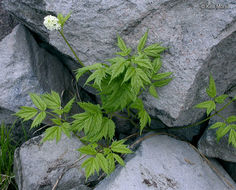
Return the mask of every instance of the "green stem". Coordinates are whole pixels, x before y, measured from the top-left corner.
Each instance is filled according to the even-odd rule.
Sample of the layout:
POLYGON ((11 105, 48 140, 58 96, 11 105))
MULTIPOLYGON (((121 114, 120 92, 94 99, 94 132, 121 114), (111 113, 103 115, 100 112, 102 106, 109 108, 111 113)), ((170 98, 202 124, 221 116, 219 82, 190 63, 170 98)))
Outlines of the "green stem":
POLYGON ((80 59, 79 59, 77 55, 69 43, 65 37, 63 33, 63 31, 59 31, 59 32, 68 46, 72 52, 79 63, 82 67, 86 67, 85 66, 80 59))
POLYGON ((118 114, 114 113, 113 115, 117 116, 118 118, 125 119, 131 122, 132 125, 139 129, 138 125, 131 119, 127 117, 122 116, 118 114))
POLYGON ((58 116, 49 112, 45 112, 48 114, 64 122, 67 122, 65 120, 58 116))

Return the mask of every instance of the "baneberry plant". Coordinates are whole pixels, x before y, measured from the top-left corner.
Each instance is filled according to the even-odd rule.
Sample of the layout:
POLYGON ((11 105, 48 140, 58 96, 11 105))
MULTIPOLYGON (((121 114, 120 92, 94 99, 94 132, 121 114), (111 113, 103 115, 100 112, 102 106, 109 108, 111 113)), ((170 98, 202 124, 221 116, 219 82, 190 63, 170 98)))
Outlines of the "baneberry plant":
MULTIPOLYGON (((114 58, 106 60, 102 63, 96 63, 86 67, 81 61, 65 37, 63 31, 64 24, 69 19, 70 14, 65 17, 60 13, 57 18, 52 16, 45 17, 44 24, 49 30, 58 30, 61 35, 71 50, 78 62, 83 67, 76 70, 76 80, 78 81, 81 76, 87 72, 91 73, 84 85, 89 85, 96 89, 101 99, 101 104, 94 104, 87 102, 76 102, 74 97, 64 106, 62 106, 59 94, 53 91, 42 95, 29 94, 36 108, 22 106, 19 112, 16 113, 17 116, 24 119, 24 121, 33 119, 31 127, 36 127, 44 121, 48 115, 53 125, 46 129, 42 142, 55 139, 59 141, 63 132, 69 139, 72 133, 79 134, 79 138, 85 145, 77 150, 81 153, 90 156, 83 162, 82 167, 85 168, 86 178, 101 170, 109 175, 115 168, 116 162, 124 167, 124 162, 120 154, 128 154, 132 152, 126 144, 124 140, 115 139, 115 134, 116 126, 113 120, 115 115, 119 117, 119 113, 123 112, 127 113, 127 119, 135 118, 139 119, 139 129, 141 134, 145 126, 150 125, 151 119, 144 107, 143 101, 140 97, 143 91, 147 91, 156 98, 158 98, 158 94, 155 88, 167 85, 172 79, 172 72, 159 73, 162 64, 161 55, 166 48, 158 44, 153 44, 146 47, 146 43, 148 36, 148 31, 140 38, 136 51, 129 48, 118 34, 117 37, 117 45, 119 49, 114 58), (74 103, 84 110, 84 112, 68 116, 74 103)), ((225 105, 220 110, 216 111, 216 103, 224 103, 227 95, 216 96, 216 90, 215 83, 212 76, 210 76, 209 85, 206 91, 211 100, 203 102, 197 105, 196 108, 203 108, 207 110, 208 118, 195 124, 199 124, 209 119, 224 109, 236 99, 236 97, 225 105), (212 111, 216 112, 209 116, 212 111)), ((210 127, 219 129, 216 132, 218 140, 229 132, 229 143, 236 147, 236 125, 232 123, 236 121, 236 116, 230 116, 223 122, 218 122, 210 127)), ((192 125, 190 126, 180 127, 180 129, 196 126, 192 125)))
POLYGON ((113 120, 114 116, 119 116, 119 112, 128 112, 128 119, 132 117, 130 110, 136 110, 136 116, 139 120, 140 134, 146 125, 150 125, 151 119, 147 111, 145 110, 143 102, 140 96, 144 90, 148 90, 151 95, 158 98, 156 87, 161 87, 166 85, 172 80, 171 76, 173 72, 158 73, 162 65, 161 54, 166 48, 158 44, 153 44, 149 46, 145 46, 148 35, 148 30, 141 38, 135 51, 128 47, 119 35, 117 37, 117 44, 120 50, 117 52, 115 57, 107 60, 103 63, 96 63, 92 65, 84 67, 84 66, 66 39, 63 33, 63 26, 70 15, 63 17, 60 13, 57 18, 52 16, 45 17, 44 24, 50 30, 58 30, 74 54, 77 60, 83 67, 76 70, 76 77, 77 81, 86 71, 91 73, 84 85, 89 85, 96 89, 101 99, 101 104, 94 104, 87 102, 77 102, 75 103, 85 111, 71 116, 72 121, 68 121, 69 113, 76 98, 72 98, 63 108, 59 94, 53 91, 42 95, 29 94, 36 108, 23 106, 20 111, 15 114, 25 120, 33 119, 31 127, 36 127, 44 121, 48 115, 53 125, 45 131, 43 141, 56 139, 57 143, 60 140, 62 133, 70 137, 72 133, 83 135, 80 139, 85 145, 77 150, 82 154, 89 155, 89 158, 84 161, 82 165, 85 169, 86 176, 87 178, 96 172, 103 171, 109 175, 115 168, 115 161, 123 166, 124 162, 120 155, 132 153, 125 143, 125 140, 117 140, 114 138, 116 126, 113 120))

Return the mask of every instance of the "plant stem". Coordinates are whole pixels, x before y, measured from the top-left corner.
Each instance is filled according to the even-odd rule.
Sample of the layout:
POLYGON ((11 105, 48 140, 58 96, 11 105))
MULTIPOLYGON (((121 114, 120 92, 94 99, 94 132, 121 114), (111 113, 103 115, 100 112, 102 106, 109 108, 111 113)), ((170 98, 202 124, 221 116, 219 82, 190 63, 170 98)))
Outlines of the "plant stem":
POLYGON ((112 114, 116 116, 117 116, 117 117, 122 119, 126 119, 131 122, 131 124, 135 126, 135 127, 139 129, 139 128, 135 122, 131 119, 127 117, 119 115, 120 114, 114 113, 112 114))
POLYGON ((64 121, 62 122, 67 122, 65 120, 60 117, 56 115, 46 111, 46 113, 58 119, 64 121))
POLYGON ((77 55, 70 44, 69 43, 65 37, 63 31, 59 31, 59 32, 68 46, 72 52, 79 63, 82 67, 86 67, 85 66, 82 62, 78 57, 77 55))

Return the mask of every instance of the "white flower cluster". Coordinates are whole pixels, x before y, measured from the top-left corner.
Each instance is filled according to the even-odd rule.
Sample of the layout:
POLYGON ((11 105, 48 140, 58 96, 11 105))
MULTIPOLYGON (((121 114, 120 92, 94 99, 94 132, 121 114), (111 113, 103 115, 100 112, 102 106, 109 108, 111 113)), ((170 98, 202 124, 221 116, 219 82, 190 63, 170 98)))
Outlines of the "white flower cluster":
POLYGON ((56 30, 60 30, 61 28, 61 24, 59 22, 58 18, 54 16, 50 15, 49 15, 45 17, 44 20, 43 24, 44 24, 47 29, 51 31, 56 30))

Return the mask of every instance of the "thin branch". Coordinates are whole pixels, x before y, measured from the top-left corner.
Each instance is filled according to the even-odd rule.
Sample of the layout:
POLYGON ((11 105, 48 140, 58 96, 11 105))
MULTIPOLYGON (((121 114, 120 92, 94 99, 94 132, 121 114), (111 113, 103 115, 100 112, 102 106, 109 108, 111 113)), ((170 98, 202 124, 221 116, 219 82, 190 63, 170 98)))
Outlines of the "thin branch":
POLYGON ((79 63, 82 67, 86 67, 85 66, 82 62, 78 57, 77 55, 70 44, 69 43, 65 37, 63 31, 59 31, 59 32, 68 46, 72 52, 79 63))
POLYGON ((64 168, 61 174, 58 178, 52 189, 52 190, 56 190, 57 187, 60 181, 65 174, 67 172, 71 169, 75 167, 76 167, 80 166, 76 164, 87 156, 88 155, 83 155, 83 156, 75 161, 75 162, 68 166, 64 168))

